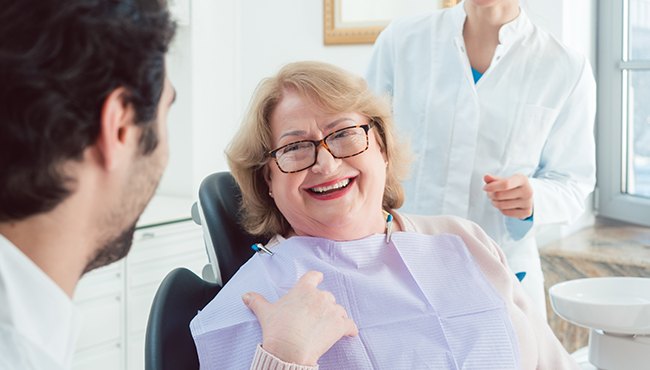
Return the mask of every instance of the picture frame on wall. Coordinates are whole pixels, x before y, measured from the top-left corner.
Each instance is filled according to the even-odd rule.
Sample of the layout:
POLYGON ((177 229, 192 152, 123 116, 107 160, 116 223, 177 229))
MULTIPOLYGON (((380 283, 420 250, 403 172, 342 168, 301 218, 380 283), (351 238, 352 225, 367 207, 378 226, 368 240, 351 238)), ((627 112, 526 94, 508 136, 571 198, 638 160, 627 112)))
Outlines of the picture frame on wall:
POLYGON ((354 44, 372 44, 383 29, 396 17, 407 15, 416 12, 423 12, 456 5, 461 0, 323 0, 324 8, 324 45, 354 44))

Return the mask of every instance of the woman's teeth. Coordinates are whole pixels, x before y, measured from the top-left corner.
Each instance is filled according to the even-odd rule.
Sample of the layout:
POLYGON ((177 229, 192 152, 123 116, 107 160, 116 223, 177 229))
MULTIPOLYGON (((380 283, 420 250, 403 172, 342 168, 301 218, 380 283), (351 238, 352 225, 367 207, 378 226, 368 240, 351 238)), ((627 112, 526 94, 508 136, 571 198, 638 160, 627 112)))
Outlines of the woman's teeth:
POLYGON ((350 179, 345 179, 339 182, 328 186, 320 187, 316 187, 310 188, 310 191, 317 193, 324 193, 329 191, 336 190, 346 187, 350 182, 350 179))

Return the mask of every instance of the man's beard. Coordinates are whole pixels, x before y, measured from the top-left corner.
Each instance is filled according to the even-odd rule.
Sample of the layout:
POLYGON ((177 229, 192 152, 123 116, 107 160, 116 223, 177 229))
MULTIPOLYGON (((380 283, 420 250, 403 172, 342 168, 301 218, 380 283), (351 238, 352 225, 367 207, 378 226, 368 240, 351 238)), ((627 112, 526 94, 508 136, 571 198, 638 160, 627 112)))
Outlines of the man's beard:
POLYGON ((89 260, 84 270, 84 274, 92 270, 112 263, 126 257, 131 247, 137 222, 142 213, 154 194, 159 183, 166 164, 166 154, 155 151, 155 152, 141 156, 133 166, 133 174, 123 189, 124 193, 121 198, 121 206, 108 213, 102 225, 106 225, 105 233, 102 238, 103 242, 97 245, 102 245, 89 260), (123 220, 134 219, 128 228, 120 229, 123 220), (117 236, 113 233, 115 229, 119 230, 117 236))
POLYGON ((124 258, 128 253, 131 247, 135 230, 135 222, 132 225, 121 232, 120 234, 109 241, 100 249, 97 252, 90 260, 83 272, 84 274, 92 270, 109 264, 124 258))

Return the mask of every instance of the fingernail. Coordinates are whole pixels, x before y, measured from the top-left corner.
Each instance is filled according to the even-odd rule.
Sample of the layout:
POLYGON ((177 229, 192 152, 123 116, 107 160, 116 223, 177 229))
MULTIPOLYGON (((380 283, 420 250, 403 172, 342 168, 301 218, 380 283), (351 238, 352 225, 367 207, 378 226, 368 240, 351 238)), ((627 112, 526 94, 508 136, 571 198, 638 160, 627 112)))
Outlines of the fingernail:
POLYGON ((243 302, 248 306, 249 302, 250 304, 251 299, 251 295, 247 293, 246 295, 245 293, 242 297, 243 302))

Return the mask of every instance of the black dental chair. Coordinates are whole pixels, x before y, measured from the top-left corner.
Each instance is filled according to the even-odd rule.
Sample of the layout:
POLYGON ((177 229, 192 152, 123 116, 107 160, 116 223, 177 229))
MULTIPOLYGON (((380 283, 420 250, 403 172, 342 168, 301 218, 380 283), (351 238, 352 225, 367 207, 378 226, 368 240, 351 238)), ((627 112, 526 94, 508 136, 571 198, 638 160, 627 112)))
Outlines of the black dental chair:
POLYGON ((229 172, 218 172, 210 175, 203 180, 199 189, 199 201, 192 206, 192 216, 195 222, 203 227, 204 239, 210 263, 204 268, 203 279, 184 268, 178 268, 169 273, 162 282, 153 301, 146 330, 145 351, 145 370, 166 370, 177 369, 190 370, 199 369, 198 357, 189 328, 189 324, 192 318, 211 301, 221 288, 254 253, 249 247, 255 242, 265 242, 245 232, 238 223, 241 194, 238 186, 229 172))
POLYGON ((193 218, 197 221, 196 212, 203 228, 207 252, 214 273, 215 281, 221 285, 225 284, 254 253, 250 246, 256 242, 267 242, 243 230, 239 224, 240 214, 241 192, 230 172, 219 172, 210 175, 203 180, 199 189, 199 201, 193 206, 193 218))

